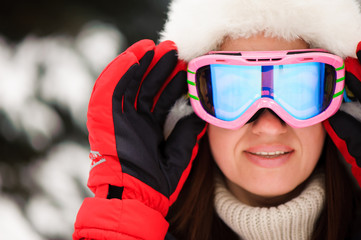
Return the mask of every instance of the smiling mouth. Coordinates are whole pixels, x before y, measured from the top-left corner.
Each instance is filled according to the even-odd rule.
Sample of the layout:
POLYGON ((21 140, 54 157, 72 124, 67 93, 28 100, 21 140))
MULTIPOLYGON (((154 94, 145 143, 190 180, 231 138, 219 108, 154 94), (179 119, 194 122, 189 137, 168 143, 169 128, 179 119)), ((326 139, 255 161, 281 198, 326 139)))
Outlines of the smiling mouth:
POLYGON ((266 158, 275 158, 286 155, 292 153, 292 151, 283 151, 267 152, 251 152, 245 151, 248 153, 255 156, 266 158))

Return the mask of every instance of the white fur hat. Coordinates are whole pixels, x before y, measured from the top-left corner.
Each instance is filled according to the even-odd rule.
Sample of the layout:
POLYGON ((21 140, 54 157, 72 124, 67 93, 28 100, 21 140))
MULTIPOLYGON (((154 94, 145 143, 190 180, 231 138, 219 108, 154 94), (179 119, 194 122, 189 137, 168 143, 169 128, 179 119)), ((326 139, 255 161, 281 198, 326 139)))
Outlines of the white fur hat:
POLYGON ((226 36, 233 37, 249 37, 261 32, 268 36, 278 37, 290 40, 300 38, 306 41, 314 48, 323 48, 341 57, 354 56, 357 44, 361 39, 361 15, 360 0, 243 0, 173 0, 169 5, 168 19, 161 34, 160 40, 173 40, 178 47, 180 59, 187 61, 216 49, 222 42, 226 36))

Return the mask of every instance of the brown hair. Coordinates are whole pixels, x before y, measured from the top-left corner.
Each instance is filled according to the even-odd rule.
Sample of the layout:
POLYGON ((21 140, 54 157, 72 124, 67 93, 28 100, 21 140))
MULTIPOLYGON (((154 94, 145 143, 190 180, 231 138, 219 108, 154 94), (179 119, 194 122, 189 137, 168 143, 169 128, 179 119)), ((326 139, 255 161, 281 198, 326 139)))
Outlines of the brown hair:
MULTIPOLYGON (((205 136, 200 144, 199 154, 194 162, 192 170, 177 200, 171 208, 167 218, 170 223, 170 227, 169 231, 178 239, 196 240, 201 239, 240 239, 237 235, 220 219, 215 211, 213 204, 214 200, 214 175, 216 171, 219 171, 211 156, 207 137, 205 136)), ((338 152, 331 140, 327 136, 323 153, 317 167, 319 169, 324 169, 325 173, 326 191, 326 203, 315 227, 312 239, 345 239, 352 230, 354 215, 361 202, 361 197, 360 188, 343 162, 338 156, 338 152)))

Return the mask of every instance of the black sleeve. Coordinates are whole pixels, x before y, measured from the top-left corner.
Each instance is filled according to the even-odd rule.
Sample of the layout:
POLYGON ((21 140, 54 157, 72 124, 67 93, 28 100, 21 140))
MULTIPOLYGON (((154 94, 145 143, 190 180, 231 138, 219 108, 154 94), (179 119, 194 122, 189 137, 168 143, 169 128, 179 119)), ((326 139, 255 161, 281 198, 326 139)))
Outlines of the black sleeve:
POLYGON ((177 240, 172 234, 168 232, 165 237, 165 240, 177 240))
POLYGON ((355 216, 353 222, 353 226, 351 230, 351 237, 348 239, 353 240, 361 240, 361 206, 359 206, 354 216, 355 216))

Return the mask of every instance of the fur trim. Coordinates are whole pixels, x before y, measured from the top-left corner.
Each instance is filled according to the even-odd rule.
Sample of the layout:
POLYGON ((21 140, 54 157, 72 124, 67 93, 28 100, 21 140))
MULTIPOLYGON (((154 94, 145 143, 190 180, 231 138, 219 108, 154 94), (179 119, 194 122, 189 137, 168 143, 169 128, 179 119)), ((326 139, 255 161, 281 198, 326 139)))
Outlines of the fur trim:
POLYGON ((356 119, 361 122, 361 104, 358 102, 351 102, 347 103, 342 103, 340 110, 341 110, 347 113, 352 116, 356 119))
POLYGON ((281 0, 173 0, 169 6, 168 19, 162 32, 160 40, 173 40, 178 47, 180 59, 187 61, 218 48, 226 36, 234 37, 248 37, 263 32, 267 36, 278 37, 291 40, 301 38, 310 44, 312 48, 323 48, 344 58, 348 56, 356 57, 355 50, 358 43, 361 39, 361 19, 360 0, 291 0, 287 1, 281 0))
POLYGON ((193 113, 193 110, 191 106, 187 97, 181 97, 181 98, 177 100, 175 104, 173 106, 170 112, 167 116, 164 127, 164 135, 165 139, 167 139, 171 133, 174 128, 176 124, 180 119, 193 113))

